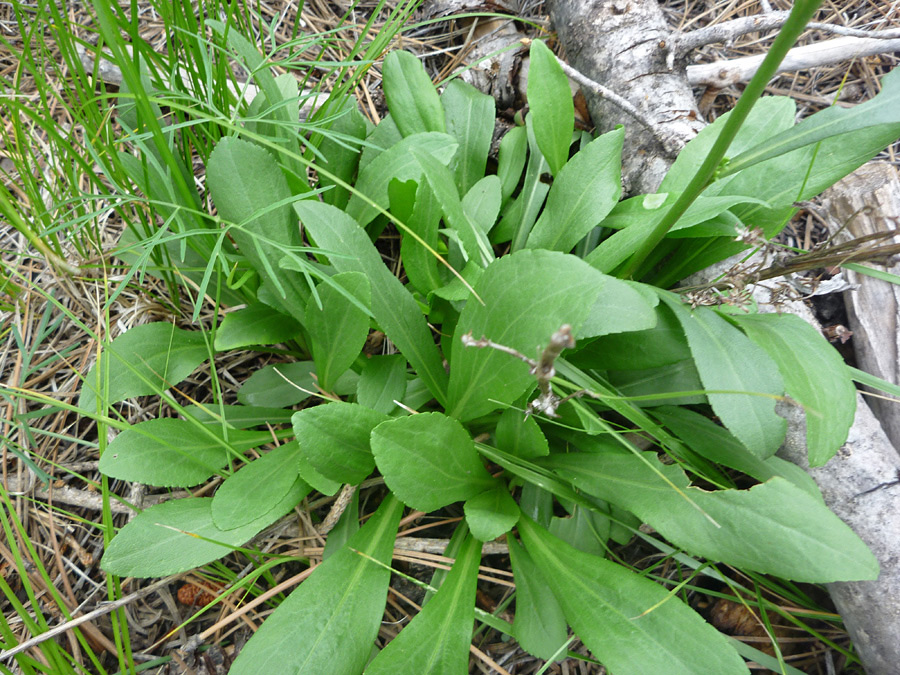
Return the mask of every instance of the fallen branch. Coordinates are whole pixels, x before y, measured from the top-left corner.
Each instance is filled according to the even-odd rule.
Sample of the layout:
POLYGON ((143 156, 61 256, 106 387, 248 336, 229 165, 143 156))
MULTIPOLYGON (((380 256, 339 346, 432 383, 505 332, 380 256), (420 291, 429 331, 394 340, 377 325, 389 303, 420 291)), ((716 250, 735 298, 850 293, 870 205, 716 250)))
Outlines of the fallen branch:
MULTIPOLYGON (((849 61, 855 58, 900 51, 900 39, 888 39, 844 37, 795 48, 789 52, 778 68, 777 72, 792 72, 849 61)), ((765 53, 753 56, 687 67, 687 79, 692 87, 705 86, 715 88, 723 88, 737 83, 749 81, 755 73, 765 57, 765 53)))
MULTIPOLYGON (((762 32, 781 28, 790 15, 790 11, 775 11, 765 14, 738 18, 684 33, 677 33, 670 39, 667 46, 672 60, 683 57, 689 51, 712 43, 722 43, 729 45, 738 37, 753 32, 762 32)), ((900 38, 900 29, 876 30, 867 30, 817 22, 807 23, 807 29, 838 35, 869 39, 890 40, 900 38)))

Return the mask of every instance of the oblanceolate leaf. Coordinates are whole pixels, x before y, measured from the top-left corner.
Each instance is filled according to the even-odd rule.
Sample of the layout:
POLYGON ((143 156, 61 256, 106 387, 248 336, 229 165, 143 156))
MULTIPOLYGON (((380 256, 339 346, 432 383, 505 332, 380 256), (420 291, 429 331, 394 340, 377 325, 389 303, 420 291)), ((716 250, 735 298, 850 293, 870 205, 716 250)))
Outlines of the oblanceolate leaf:
POLYGON ((385 98, 393 119, 404 137, 417 133, 445 131, 445 116, 441 101, 430 79, 419 60, 412 53, 401 50, 394 50, 385 57, 383 64, 383 86, 385 98))
POLYGON ((746 316, 734 315, 734 319, 754 343, 763 348, 778 366, 784 380, 787 393, 805 408, 808 458, 811 466, 822 466, 832 457, 846 440, 855 415, 856 405, 856 389, 850 378, 843 360, 836 350, 811 326, 797 316, 789 314, 759 314, 746 316))
POLYGON ((288 407, 306 399, 316 390, 313 375, 315 368, 314 363, 309 361, 296 362, 267 366, 253 373, 243 384, 238 392, 238 400, 245 405, 268 407, 288 407))
POLYGON ((549 444, 540 427, 533 416, 526 417, 520 410, 509 408, 501 413, 495 429, 495 436, 497 447, 503 451, 521 458, 545 456, 549 454, 549 444))
POLYGON ((116 478, 164 487, 187 487, 201 483, 226 464, 231 457, 271 441, 271 433, 262 431, 229 430, 226 437, 222 427, 201 425, 185 420, 169 418, 158 418, 136 424, 121 432, 108 446, 101 456, 99 467, 104 474, 116 478))
POLYGON ((520 192, 515 200, 507 204, 500 223, 492 231, 492 242, 499 243, 512 240, 511 249, 514 252, 524 248, 531 230, 544 203, 549 187, 544 181, 544 175, 550 167, 538 147, 534 132, 534 116, 531 112, 526 117, 526 131, 529 153, 524 180, 520 192))
POLYGON ((751 453, 725 429, 703 415, 683 407, 660 406, 652 410, 653 416, 667 427, 694 452, 707 459, 742 472, 763 483, 776 475, 786 479, 821 501, 821 494, 814 480, 801 468, 774 455, 764 460, 751 453))
POLYGON ((299 446, 295 443, 286 443, 252 461, 225 480, 217 490, 212 503, 211 513, 217 528, 224 530, 228 530, 240 527, 264 515, 277 506, 296 482, 298 478, 298 466, 299 446))
POLYGON ((352 195, 346 209, 346 214, 357 221, 358 225, 364 227, 374 219, 379 213, 377 205, 386 210, 389 205, 389 197, 388 186, 393 179, 404 181, 413 180, 419 183, 421 176, 421 167, 410 151, 414 148, 434 156, 436 160, 445 165, 449 163, 457 149, 457 144, 451 136, 442 133, 430 132, 408 136, 373 159, 369 164, 362 168, 356 185, 357 192, 352 195))
POLYGON ((332 257, 331 263, 340 272, 354 271, 364 273, 371 285, 371 307, 374 316, 381 328, 407 359, 440 403, 446 403, 447 375, 425 319, 416 301, 397 278, 390 273, 365 231, 345 213, 331 206, 309 200, 295 203, 295 208, 319 247, 338 254, 332 257))
POLYGON ((832 137, 876 126, 889 125, 900 125, 900 75, 892 71, 883 76, 881 91, 872 99, 848 109, 837 106, 828 107, 806 118, 795 126, 734 157, 725 168, 726 174, 735 173, 766 160, 782 155, 804 146, 808 146, 832 137))
POLYGON ((357 402, 361 405, 385 414, 391 413, 396 407, 395 401, 402 401, 405 395, 407 383, 407 361, 402 354, 370 356, 361 372, 357 395, 357 402))
MULTIPOLYGON (((796 115, 796 103, 790 97, 766 96, 757 101, 729 147, 730 155, 734 156, 760 144, 784 130, 793 126, 796 115)), ((663 193, 682 192, 688 185, 719 136, 729 117, 730 112, 720 116, 712 123, 703 128, 681 151, 659 187, 658 192, 663 193)))
POLYGON ((271 408, 236 405, 222 405, 210 403, 201 405, 191 405, 184 408, 185 416, 189 416, 205 424, 214 425, 220 425, 225 424, 237 429, 245 429, 257 426, 271 424, 275 425, 290 422, 292 411, 279 408, 271 408))
POLYGON ((602 221, 619 200, 621 193, 621 155, 625 128, 620 127, 597 138, 582 149, 562 167, 549 190, 546 206, 527 239, 527 248, 539 248, 568 252, 589 232, 602 221))
POLYGON ((253 345, 270 345, 285 342, 298 336, 301 330, 300 324, 292 318, 263 303, 256 303, 245 308, 227 314, 216 332, 215 347, 217 351, 225 351, 253 345))
POLYGON ((480 92, 476 88, 460 79, 453 79, 446 87, 440 99, 445 113, 446 131, 458 141, 459 149, 451 165, 460 193, 465 195, 476 182, 485 176, 485 169, 494 129, 495 107, 494 99, 480 92))
POLYGON ((403 628, 398 636, 383 649, 365 670, 365 675, 393 675, 401 673, 427 673, 431 675, 457 675, 468 671, 469 645, 472 639, 475 597, 478 568, 481 556, 481 543, 470 536, 463 544, 452 568, 435 596, 428 602, 407 627, 403 628))
POLYGON ((494 486, 494 480, 484 467, 470 435, 459 422, 440 413, 433 412, 388 420, 377 426, 371 433, 371 447, 378 467, 392 493, 411 508, 429 512, 457 501, 469 499, 494 486))
POLYGON ((563 324, 570 324, 576 333, 590 310, 604 281, 603 276, 578 258, 560 253, 528 249, 498 259, 487 268, 474 288, 485 304, 468 301, 458 322, 452 345, 449 414, 463 420, 469 420, 516 400, 536 383, 526 364, 498 350, 465 347, 460 338, 471 332, 475 339, 483 337, 518 350, 531 358, 537 358, 552 336, 563 324))
POLYGON ((452 229, 456 232, 464 246, 470 260, 474 260, 482 266, 487 266, 494 258, 494 253, 486 234, 483 230, 470 221, 463 210, 458 193, 454 184, 452 175, 448 169, 430 155, 411 147, 411 152, 421 166, 423 174, 441 206, 445 218, 452 229))
POLYGON ((93 413, 98 410, 98 392, 103 392, 102 399, 106 405, 121 401, 129 397, 157 394, 179 383, 211 356, 202 332, 183 330, 163 321, 134 327, 113 340, 101 355, 100 368, 94 365, 85 377, 78 405, 83 410, 93 413))
POLYGON ((524 649, 538 658, 548 659, 565 655, 559 651, 567 641, 567 623, 562 609, 540 571, 527 552, 513 536, 507 538, 516 588, 516 611, 513 624, 516 639, 524 649))
POLYGON ((298 256, 303 244, 290 204, 292 194, 283 171, 274 158, 266 149, 247 141, 232 137, 225 137, 218 142, 207 163, 207 185, 220 217, 225 221, 235 225, 229 231, 241 251, 263 280, 274 289, 281 310, 303 324, 306 303, 311 291, 299 271, 279 269, 279 262, 286 255, 298 256))
POLYGON ((619 453, 570 453, 565 455, 554 455, 540 460, 585 493, 628 509, 674 544, 694 554, 740 567, 799 581, 822 582, 874 579, 878 573, 878 563, 862 541, 818 499, 778 476, 748 490, 725 490, 710 492, 689 486, 688 478, 678 465, 662 465, 654 453, 643 453, 639 456, 619 453))
POLYGON ((145 578, 176 574, 211 562, 229 553, 236 547, 240 546, 295 507, 305 497, 310 488, 298 478, 279 502, 265 514, 242 526, 231 530, 221 530, 215 526, 211 512, 212 498, 193 498, 168 501, 145 510, 119 531, 105 552, 101 561, 101 568, 112 574, 145 578))
POLYGON ((633 332, 610 334, 590 341, 566 359, 584 369, 615 370, 643 370, 667 365, 690 358, 691 354, 679 322, 671 311, 664 305, 658 305, 655 310, 656 317, 653 327, 633 332))
POLYGON ((433 253, 439 246, 439 227, 442 216, 440 204, 427 181, 408 183, 407 195, 411 192, 412 209, 402 212, 395 203, 395 195, 400 194, 399 181, 394 181, 391 185, 391 212, 405 222, 410 231, 416 235, 418 239, 405 231, 401 236, 401 256, 404 270, 412 286, 424 295, 440 287, 443 283, 438 271, 438 260, 433 253), (425 243, 431 250, 430 252, 421 242, 425 243))
POLYGON ((266 619, 261 627, 242 649, 230 671, 235 675, 268 675, 275 673, 361 673, 370 655, 383 615, 390 574, 389 566, 402 506, 395 498, 388 496, 370 520, 343 547, 324 562, 266 619))
POLYGON ((499 485, 467 500, 464 506, 466 521, 473 536, 481 541, 492 541, 509 531, 516 523, 520 514, 519 507, 510 495, 505 486, 499 485))
POLYGON ((559 602, 570 625, 588 648, 610 671, 622 675, 633 673, 658 673, 692 675, 703 672, 727 674, 750 673, 743 661, 722 635, 665 588, 610 561, 579 551, 552 535, 527 517, 522 517, 518 529, 526 549, 559 602))
POLYGON ((463 211, 470 221, 480 230, 486 234, 490 231, 496 222, 501 206, 501 180, 494 175, 489 175, 476 182, 463 198, 462 203, 463 211))
POLYGON ((528 104, 534 120, 534 134, 541 152, 546 159, 554 176, 557 176, 567 161, 574 128, 574 108, 573 97, 567 78, 551 50, 539 40, 533 40, 530 49, 530 66, 527 87, 528 104))
POLYGON ((503 205, 510 198, 521 179, 526 160, 528 147, 528 138, 526 129, 519 126, 511 129, 504 135, 499 147, 497 175, 501 182, 501 194, 503 205))
MULTIPOLYGON (((338 377, 350 367, 364 346, 369 327, 369 316, 333 285, 322 283, 317 289, 321 304, 321 311, 314 302, 308 303, 306 325, 308 332, 319 385, 325 391, 330 391, 338 377)), ((363 274, 356 272, 344 272, 330 278, 366 307, 370 304, 371 294, 369 281, 363 274)))
POLYGON ((786 435, 786 421, 775 412, 776 398, 784 393, 783 381, 777 367, 765 351, 712 310, 702 307, 691 311, 670 294, 662 293, 661 298, 676 315, 685 333, 696 367, 712 408, 726 426, 748 449, 759 457, 765 458, 775 453, 786 435))
POLYGON ((335 482, 354 485, 363 481, 374 469, 375 464, 369 442, 370 434, 375 427, 388 419, 386 415, 358 404, 338 401, 304 409, 294 414, 293 424, 296 437, 302 449, 302 454, 319 473, 335 482))
POLYGON ((609 518, 604 514, 597 511, 592 511, 580 506, 575 506, 571 515, 564 517, 553 517, 549 526, 550 532, 575 548, 584 552, 601 556, 605 555, 608 547, 607 543, 611 526, 609 518))
POLYGON ((655 309, 658 299, 654 293, 651 299, 642 294, 633 284, 605 275, 597 296, 589 314, 576 335, 577 339, 620 333, 647 330, 653 328, 657 321, 655 309))
MULTIPOLYGON (((324 159, 319 162, 319 166, 333 176, 348 184, 352 184, 360 161, 362 140, 366 137, 366 121, 353 100, 349 97, 341 103, 342 109, 332 123, 328 135, 323 135, 319 149, 324 159)), ((322 186, 332 186, 330 190, 323 192, 324 201, 340 209, 346 207, 351 193, 346 188, 337 184, 332 178, 319 170, 319 181, 322 186)))

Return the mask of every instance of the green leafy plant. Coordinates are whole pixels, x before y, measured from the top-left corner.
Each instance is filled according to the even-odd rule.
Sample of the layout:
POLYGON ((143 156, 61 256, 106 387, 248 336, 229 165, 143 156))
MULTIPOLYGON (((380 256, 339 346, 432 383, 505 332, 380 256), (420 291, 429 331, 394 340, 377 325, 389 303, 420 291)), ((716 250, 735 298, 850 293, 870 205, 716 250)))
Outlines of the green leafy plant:
POLYGON ((856 401, 850 371, 815 329, 792 317, 691 308, 667 288, 672 282, 748 246, 735 240, 735 229, 752 224, 773 237, 800 200, 819 192, 900 136, 900 73, 889 74, 865 116, 827 109, 795 126, 790 100, 772 97, 718 120, 684 149, 657 193, 620 200, 621 128, 595 138, 575 130, 567 84, 549 49, 534 42, 529 116, 502 140, 495 174, 485 175, 494 121, 492 100, 457 80, 438 93, 411 54, 391 52, 384 61, 384 86, 390 115, 373 128, 351 107, 341 107, 332 121, 341 141, 318 147, 316 183, 307 183, 294 88, 256 70, 271 116, 232 129, 208 156, 206 182, 224 230, 206 229, 208 259, 201 286, 221 261, 245 274, 246 309, 227 315, 210 344, 199 334, 158 324, 138 327, 112 341, 85 380, 80 407, 97 412, 117 401, 175 385, 217 350, 289 342, 298 361, 256 372, 238 391, 238 404, 179 408, 180 418, 143 421, 123 431, 105 450, 99 467, 111 477, 170 487, 196 485, 217 474, 224 480, 214 496, 165 503, 142 512, 111 541, 101 565, 112 574, 158 577, 220 558, 289 511, 313 490, 329 495, 379 473, 387 489, 379 510, 272 613, 235 662, 233 673, 271 672, 273 663, 302 672, 463 672, 474 618, 517 638, 524 648, 547 660, 565 654, 569 625, 598 659, 615 672, 748 672, 737 649, 671 590, 607 558, 610 543, 626 543, 644 522, 670 543, 647 537, 660 550, 714 571, 717 563, 797 581, 826 582, 875 578, 879 565, 862 542, 825 505, 809 477, 775 456, 786 430, 775 404, 787 395, 806 410, 810 462, 824 464, 846 439, 856 401), (447 553, 457 560, 449 574, 436 576, 436 595, 394 641, 370 660, 389 581, 390 555, 403 505, 430 513, 462 503, 463 519, 447 553), (480 543, 506 535, 518 594, 514 624, 474 611, 474 588, 480 543), (403 276, 392 273, 373 241, 390 225, 399 232, 403 276), (292 427, 276 432, 286 442, 251 462, 245 453, 272 438, 252 427, 288 420, 292 427), (398 354, 364 358, 362 348, 371 327, 384 332, 398 354), (729 145, 736 154, 715 176, 703 174, 710 146, 723 155, 729 145), (642 451, 627 432, 639 433, 655 449, 642 451))

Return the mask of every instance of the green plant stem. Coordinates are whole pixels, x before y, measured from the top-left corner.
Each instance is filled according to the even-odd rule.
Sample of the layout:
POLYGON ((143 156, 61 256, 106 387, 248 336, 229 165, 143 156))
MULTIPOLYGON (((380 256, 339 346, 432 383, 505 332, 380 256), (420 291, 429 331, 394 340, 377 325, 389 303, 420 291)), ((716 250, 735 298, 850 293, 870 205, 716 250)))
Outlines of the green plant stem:
POLYGON ((629 278, 665 236, 693 202, 711 182, 728 148, 748 115, 770 80, 776 73, 778 67, 820 5, 823 0, 797 0, 788 19, 780 31, 759 69, 748 84, 703 163, 681 195, 665 214, 641 246, 633 255, 623 270, 621 278, 629 278))

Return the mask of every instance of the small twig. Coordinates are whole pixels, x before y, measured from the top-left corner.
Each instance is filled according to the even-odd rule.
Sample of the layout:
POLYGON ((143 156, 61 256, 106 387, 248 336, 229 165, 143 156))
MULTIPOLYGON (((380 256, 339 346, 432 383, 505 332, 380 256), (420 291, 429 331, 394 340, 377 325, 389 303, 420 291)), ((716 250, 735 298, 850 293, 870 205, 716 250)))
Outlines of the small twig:
MULTIPOLYGON (((776 73, 797 71, 844 62, 855 58, 900 51, 900 39, 843 37, 832 40, 823 41, 791 49, 777 69, 776 73)), ((689 84, 696 87, 703 86, 721 88, 750 80, 758 69, 766 54, 752 56, 706 64, 688 66, 686 70, 689 84)))
POLYGON ((471 332, 462 336, 461 340, 466 347, 492 348, 501 351, 521 360, 531 366, 530 373, 536 376, 541 395, 537 398, 530 402, 526 410, 526 417, 537 412, 542 412, 551 417, 556 417, 556 411, 561 402, 570 398, 562 399, 552 391, 551 381, 555 374, 555 361, 564 349, 573 348, 575 344, 570 325, 564 324, 552 335, 548 344, 537 361, 533 360, 514 349, 494 342, 484 337, 477 340, 473 338, 471 332))
MULTIPOLYGON (((753 32, 774 30, 782 27, 790 15, 790 11, 770 11, 763 14, 738 18, 688 32, 673 35, 668 42, 670 66, 672 60, 683 57, 688 51, 710 44, 717 43, 732 44, 737 37, 753 32)), ((817 22, 807 23, 807 29, 832 34, 860 38, 890 40, 900 38, 900 29, 876 30, 867 30, 817 22)))
POLYGON ((325 535, 331 531, 338 521, 350 503, 355 492, 358 486, 346 484, 342 488, 329 512, 323 521, 316 529, 320 535, 325 535))

